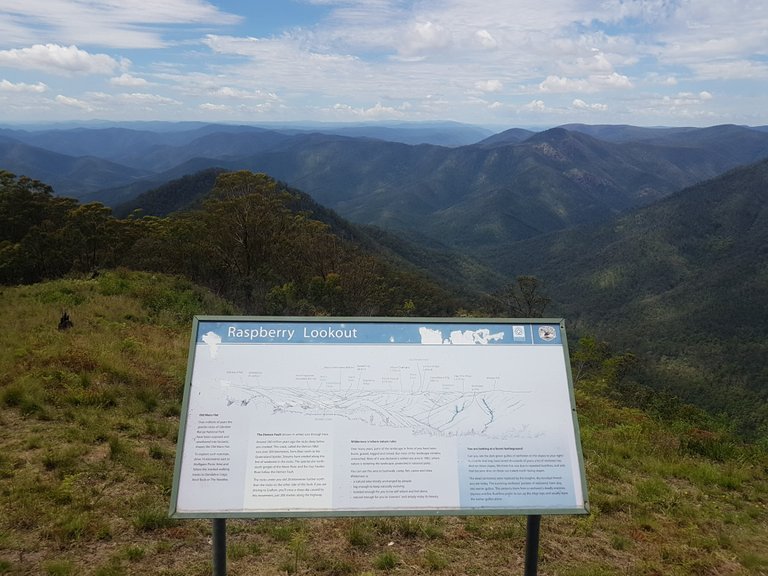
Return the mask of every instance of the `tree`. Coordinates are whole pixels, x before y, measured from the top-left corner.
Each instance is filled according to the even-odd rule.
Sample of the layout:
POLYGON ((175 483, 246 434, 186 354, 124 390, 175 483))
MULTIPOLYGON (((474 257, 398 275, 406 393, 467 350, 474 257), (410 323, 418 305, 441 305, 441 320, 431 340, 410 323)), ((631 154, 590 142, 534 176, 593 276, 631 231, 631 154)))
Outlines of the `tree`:
POLYGON ((516 318, 539 318, 544 316, 545 309, 552 300, 542 293, 543 288, 539 280, 534 276, 522 275, 517 277, 516 283, 511 283, 504 288, 498 297, 503 307, 503 312, 507 317, 516 318))
POLYGON ((4 170, 0 170, 0 242, 5 240, 15 243, 20 242, 28 232, 31 227, 42 222, 45 216, 46 208, 52 197, 52 190, 50 186, 24 176, 19 176, 4 170))
POLYGON ((54 198, 50 187, 38 181, 23 176, 19 177, 7 171, 0 171, 0 283, 27 283, 58 276, 68 271, 71 265, 68 255, 67 246, 62 237, 62 228, 68 211, 77 203, 73 200, 54 198))
POLYGON ((277 191, 276 182, 265 174, 256 174, 244 171, 220 175, 209 199, 204 203, 202 215, 208 225, 209 235, 208 240, 215 256, 224 269, 237 300, 241 301, 248 313, 263 312, 270 287, 279 282, 276 267, 285 233, 289 227, 292 215, 286 205, 288 200, 286 195, 277 191))
POLYGON ((69 243, 74 255, 73 266, 83 272, 91 272, 106 263, 117 240, 116 235, 116 228, 110 209, 102 204, 94 202, 77 206, 68 212, 67 231, 69 235, 69 243))
POLYGON ((609 346, 606 342, 599 341, 592 336, 586 336, 579 339, 577 347, 570 355, 574 384, 578 385, 581 380, 587 378, 594 378, 601 370, 608 359, 611 358, 611 352, 609 346))
POLYGON ((607 342, 601 341, 592 336, 586 336, 579 339, 576 349, 570 356, 574 385, 578 385, 585 381, 591 381, 594 389, 599 390, 612 389, 619 385, 631 371, 638 366, 638 358, 630 352, 619 354, 614 353, 607 342))

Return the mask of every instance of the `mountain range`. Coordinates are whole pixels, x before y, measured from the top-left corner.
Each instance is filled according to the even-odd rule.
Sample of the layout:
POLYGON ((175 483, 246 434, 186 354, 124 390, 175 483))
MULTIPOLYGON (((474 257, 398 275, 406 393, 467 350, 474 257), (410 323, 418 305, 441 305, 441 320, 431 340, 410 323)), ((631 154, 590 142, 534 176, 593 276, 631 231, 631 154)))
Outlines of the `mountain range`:
MULTIPOLYGON (((584 223, 595 222, 660 199, 676 190, 768 156, 768 130, 729 125, 706 128, 653 128, 571 125, 538 132, 513 128, 470 144, 451 147, 427 143, 417 145, 373 138, 370 134, 406 140, 417 132, 414 128, 356 128, 361 137, 350 137, 353 127, 327 133, 242 126, 205 125, 165 132, 120 127, 38 131, 0 130, 0 167, 50 183, 58 194, 118 206, 170 181, 208 168, 243 169, 266 173, 311 195, 316 201, 355 222, 428 237, 454 248, 484 249, 584 223)), ((453 128, 458 142, 469 134, 466 126, 444 126, 441 141, 453 128)))
POLYGON ((159 217, 195 206, 207 194, 221 170, 262 171, 308 194, 307 208, 335 227, 399 261, 429 271, 436 279, 461 289, 491 293, 520 274, 541 277, 552 300, 551 311, 567 318, 576 335, 598 333, 617 349, 627 349, 650 360, 655 368, 645 380, 725 415, 752 414, 738 425, 751 435, 768 426, 768 372, 761 361, 768 349, 768 128, 726 125, 706 128, 652 128, 571 124, 540 131, 516 128, 491 135, 458 125, 419 131, 412 128, 340 129, 323 131, 243 126, 185 125, 158 131, 157 127, 112 127, 33 131, 0 129, 0 167, 50 183, 59 194, 104 202, 124 216, 137 209, 159 217), (406 142, 410 138, 428 140, 432 137, 456 145, 406 142), (477 141, 460 143, 472 135, 477 141))

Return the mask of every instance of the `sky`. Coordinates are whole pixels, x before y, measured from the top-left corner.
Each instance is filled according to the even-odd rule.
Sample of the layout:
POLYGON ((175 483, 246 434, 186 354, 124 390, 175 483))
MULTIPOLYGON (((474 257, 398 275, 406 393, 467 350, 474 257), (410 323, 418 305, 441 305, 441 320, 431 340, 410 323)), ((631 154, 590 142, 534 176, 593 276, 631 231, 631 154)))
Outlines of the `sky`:
POLYGON ((239 0, 0 0, 0 124, 97 120, 127 121, 142 120, 232 122, 259 124, 278 122, 396 122, 453 121, 495 128, 556 126, 572 122, 648 126, 707 126, 730 123, 756 126, 768 124, 768 3, 764 0, 239 0))

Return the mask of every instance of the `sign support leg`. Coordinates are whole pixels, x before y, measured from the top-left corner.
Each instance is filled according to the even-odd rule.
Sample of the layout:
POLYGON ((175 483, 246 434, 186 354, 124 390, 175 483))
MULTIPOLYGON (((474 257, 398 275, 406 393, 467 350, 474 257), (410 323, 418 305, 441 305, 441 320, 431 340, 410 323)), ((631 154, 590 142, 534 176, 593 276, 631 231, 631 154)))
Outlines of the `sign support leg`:
POLYGON ((213 576, 226 576, 227 570, 226 543, 226 519, 222 518, 215 518, 212 522, 213 568, 213 576))
POLYGON ((529 515, 527 518, 527 529, 526 544, 525 561, 524 576, 537 576, 540 531, 541 515, 529 515))

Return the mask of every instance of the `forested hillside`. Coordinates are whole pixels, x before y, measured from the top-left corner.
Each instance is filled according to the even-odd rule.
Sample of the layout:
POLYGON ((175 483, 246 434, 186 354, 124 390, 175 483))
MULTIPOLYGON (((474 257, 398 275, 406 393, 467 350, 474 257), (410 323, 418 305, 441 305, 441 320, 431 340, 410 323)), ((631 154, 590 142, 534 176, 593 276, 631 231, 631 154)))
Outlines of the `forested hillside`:
POLYGON ((733 425, 762 438, 768 437, 768 372, 763 360, 768 352, 768 212, 768 161, 762 161, 674 194, 662 201, 599 226, 583 227, 490 251, 484 255, 485 262, 514 273, 530 273, 546 279, 557 313, 566 316, 575 326, 602 334, 614 348, 630 350, 653 362, 654 369, 645 378, 651 385, 668 390, 724 416, 733 425))
MULTIPOLYGON (((765 354, 768 303, 764 286, 768 227, 762 198, 766 185, 766 162, 738 170, 600 226, 587 226, 486 250, 474 249, 474 256, 451 250, 425 236, 400 237, 386 231, 351 224, 304 194, 262 175, 209 170, 182 178, 141 196, 116 219, 104 205, 56 197, 45 184, 4 172, 0 212, 0 280, 4 283, 33 282, 69 274, 87 274, 118 266, 181 274, 231 300, 242 312, 263 314, 400 315, 435 316, 471 313, 477 315, 515 315, 504 293, 518 276, 534 276, 553 301, 547 313, 566 318, 574 334, 609 342, 615 353, 633 353, 632 388, 624 395, 642 403, 642 386, 681 397, 722 416, 737 433, 757 440, 768 435, 767 375, 760 360, 765 354)), ((540 136, 560 139, 561 133, 540 136)))
POLYGON ((452 296, 419 273, 387 262, 383 257, 375 256, 351 240, 340 223, 335 230, 309 212, 302 198, 265 175, 243 172, 218 175, 213 191, 200 201, 199 207, 161 218, 155 217, 118 219, 99 203, 80 204, 76 200, 54 196, 50 186, 3 171, 0 176, 0 284, 30 283, 71 274, 94 274, 103 268, 125 267, 181 274, 231 300, 246 314, 404 315, 450 315, 457 305, 452 296))
MULTIPOLYGON (((409 233, 388 231, 378 227, 353 224, 315 201, 304 192, 290 188, 292 210, 307 212, 315 219, 327 224, 335 235, 352 241, 369 252, 383 256, 406 268, 415 267, 455 293, 462 294, 471 300, 481 293, 495 291, 507 281, 505 275, 485 266, 469 254, 452 249, 440 242, 414 231, 409 233)), ((204 199, 212 191, 217 177, 225 170, 213 168, 181 177, 141 194, 129 202, 116 206, 113 211, 117 217, 140 216, 167 216, 173 213, 199 209, 204 199)))

